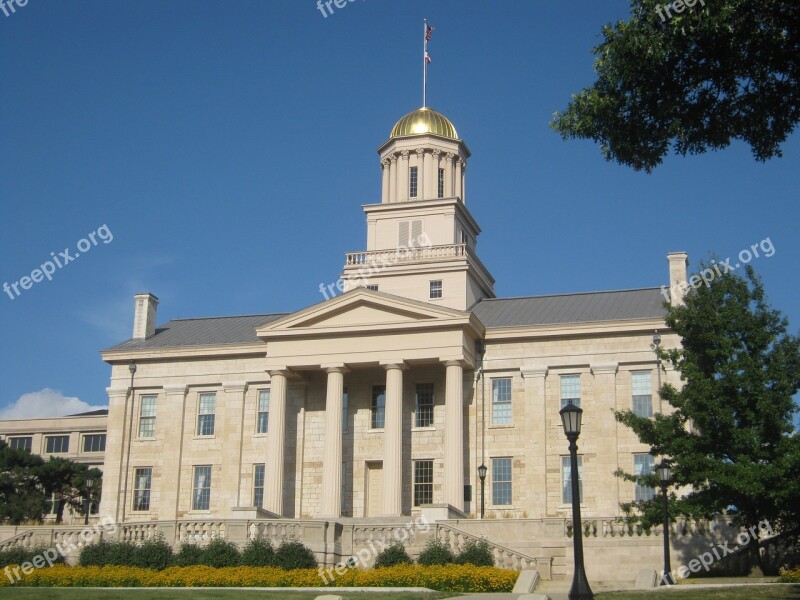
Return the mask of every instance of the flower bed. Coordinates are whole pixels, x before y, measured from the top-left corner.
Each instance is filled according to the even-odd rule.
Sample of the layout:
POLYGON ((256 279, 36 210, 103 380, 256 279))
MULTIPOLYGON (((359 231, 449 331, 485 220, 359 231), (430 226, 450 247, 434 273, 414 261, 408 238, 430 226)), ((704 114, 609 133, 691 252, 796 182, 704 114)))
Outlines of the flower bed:
POLYGON ((779 581, 786 583, 800 583, 800 566, 798 566, 788 570, 783 570, 780 575, 779 581))

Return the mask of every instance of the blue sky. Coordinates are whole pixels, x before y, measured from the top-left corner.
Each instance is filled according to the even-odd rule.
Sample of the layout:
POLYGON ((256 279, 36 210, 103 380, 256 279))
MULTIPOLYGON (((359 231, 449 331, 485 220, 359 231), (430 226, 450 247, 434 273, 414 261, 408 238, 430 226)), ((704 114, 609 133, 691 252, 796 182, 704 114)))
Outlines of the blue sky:
POLYGON ((781 158, 758 164, 743 144, 700 157, 671 157, 651 175, 605 162, 594 143, 562 140, 547 127, 553 111, 564 109, 572 93, 594 81, 590 48, 599 42, 601 25, 627 16, 628 3, 622 0, 555 2, 508 0, 501 2, 356 0, 324 18, 313 0, 177 0, 153 2, 31 0, 7 17, 0 13, 0 89, 4 107, 0 119, 0 282, 14 282, 93 232, 98 245, 13 299, 0 294, 0 325, 3 333, 0 408, 24 405, 37 414, 105 405, 110 371, 97 352, 130 336, 134 292, 151 291, 160 298, 159 323, 172 318, 293 311, 322 300, 318 284, 336 281, 346 252, 365 249, 365 227, 361 205, 380 201, 380 169, 376 151, 398 118, 421 105, 421 33, 423 16, 436 27, 430 48, 428 104, 450 117, 473 153, 468 172, 467 204, 484 230, 478 245, 480 256, 496 278, 499 297, 660 286, 668 282, 667 251, 687 250, 692 266, 712 253, 728 258, 769 237, 775 255, 753 260, 773 304, 788 316, 792 333, 799 322, 797 170, 800 139, 793 134, 781 158))

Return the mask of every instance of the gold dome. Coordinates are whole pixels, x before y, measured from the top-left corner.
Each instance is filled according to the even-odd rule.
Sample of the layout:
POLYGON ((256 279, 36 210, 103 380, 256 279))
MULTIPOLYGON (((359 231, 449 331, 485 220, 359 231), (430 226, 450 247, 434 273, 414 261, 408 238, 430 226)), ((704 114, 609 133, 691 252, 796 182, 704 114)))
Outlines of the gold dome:
POLYGON ((454 126, 450 120, 440 113, 428 107, 423 107, 407 114, 398 121, 393 128, 390 135, 390 139, 407 136, 431 134, 440 136, 451 139, 458 140, 458 135, 454 126))

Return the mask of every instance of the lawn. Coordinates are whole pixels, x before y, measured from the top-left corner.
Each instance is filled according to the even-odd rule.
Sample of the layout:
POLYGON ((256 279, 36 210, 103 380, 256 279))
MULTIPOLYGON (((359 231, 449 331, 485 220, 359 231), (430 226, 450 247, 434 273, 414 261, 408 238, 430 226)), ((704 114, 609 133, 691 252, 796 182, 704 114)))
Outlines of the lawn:
MULTIPOLYGON (((111 589, 63 588, 23 588, 3 587, 2 592, 3 600, 31 600, 43 598, 59 600, 116 600, 120 598, 127 600, 282 600, 312 600, 319 595, 338 593, 334 590, 323 592, 290 592, 286 591, 268 592, 252 590, 196 589, 185 590, 179 589, 116 590, 111 589)), ((432 593, 428 594, 412 593, 360 593, 347 591, 342 593, 353 600, 436 600, 458 596, 454 593, 432 593)))
POLYGON ((800 585, 777 585, 740 587, 721 589, 685 589, 691 587, 681 585, 680 589, 643 592, 610 592, 597 594, 597 600, 743 600, 741 599, 800 600, 800 585))

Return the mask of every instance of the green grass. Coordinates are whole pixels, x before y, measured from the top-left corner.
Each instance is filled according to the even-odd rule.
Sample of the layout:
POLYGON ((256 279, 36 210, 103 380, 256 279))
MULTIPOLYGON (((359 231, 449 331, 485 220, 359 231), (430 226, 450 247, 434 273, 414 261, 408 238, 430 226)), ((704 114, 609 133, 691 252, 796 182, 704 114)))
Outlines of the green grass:
MULTIPOLYGON (((640 592, 608 592, 595 595, 598 600, 740 600, 745 599, 800 600, 800 585, 771 585, 769 586, 755 586, 720 589, 689 589, 640 592)), ((684 589, 692 586, 679 586, 684 589)))
MULTIPOLYGON (((290 592, 286 591, 268 592, 251 590, 197 589, 192 590, 170 589, 125 590, 74 588, 26 588, 2 587, 0 593, 4 600, 31 600, 43 598, 61 600, 116 600, 120 598, 127 600, 280 600, 312 600, 321 594, 337 594, 335 590, 323 592, 290 592)), ((353 600, 436 600, 458 596, 454 593, 432 593, 428 594, 410 593, 359 593, 347 591, 345 595, 353 600)))

